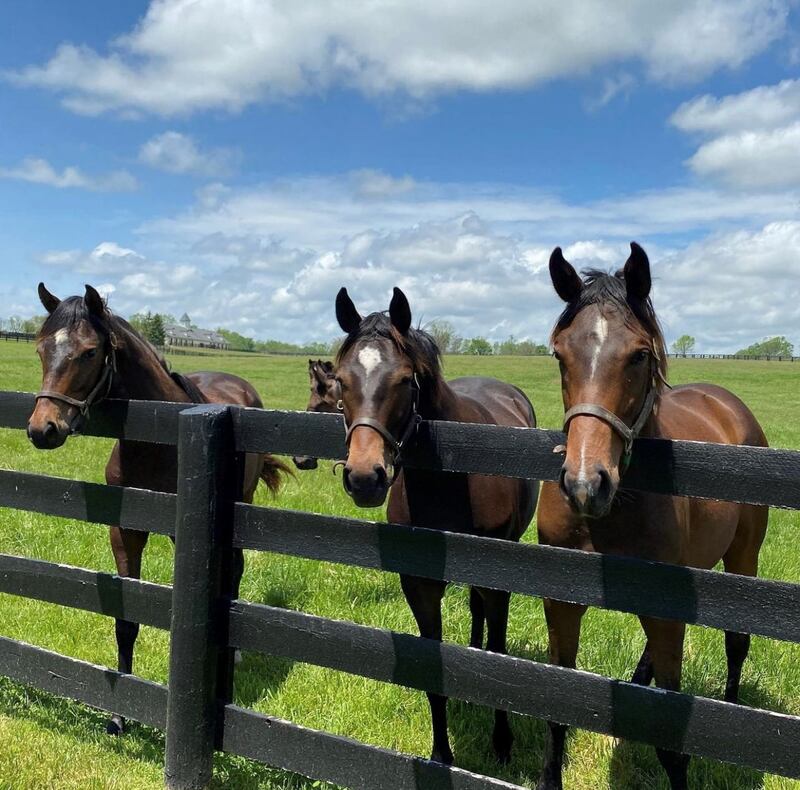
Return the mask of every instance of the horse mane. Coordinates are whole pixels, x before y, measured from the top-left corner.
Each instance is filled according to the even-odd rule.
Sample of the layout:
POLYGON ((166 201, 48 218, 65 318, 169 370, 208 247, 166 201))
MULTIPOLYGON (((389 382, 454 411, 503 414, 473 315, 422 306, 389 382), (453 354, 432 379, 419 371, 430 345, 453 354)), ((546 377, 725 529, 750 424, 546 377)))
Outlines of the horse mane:
POLYGON ((667 375, 667 349, 662 329, 649 296, 644 299, 637 299, 628 295, 622 270, 612 273, 596 269, 586 269, 581 272, 584 278, 583 287, 576 299, 568 303, 558 318, 550 337, 551 344, 557 333, 569 326, 578 314, 589 305, 597 305, 602 308, 609 307, 619 312, 628 327, 634 328, 637 321, 650 336, 659 374, 658 387, 662 387, 667 375))
POLYGON ((344 357, 358 341, 382 338, 392 341, 399 351, 409 357, 421 387, 425 388, 426 384, 434 388, 443 380, 441 364, 441 353, 433 337, 423 329, 411 327, 405 335, 401 334, 391 322, 387 312, 375 312, 364 318, 356 331, 347 335, 337 353, 335 362, 338 366, 344 357))
POLYGON ((61 300, 51 314, 47 316, 37 336, 37 341, 49 336, 62 329, 69 329, 82 321, 88 321, 95 330, 107 338, 112 334, 123 335, 132 335, 155 359, 160 366, 194 403, 206 403, 207 399, 193 382, 181 374, 171 370, 169 364, 151 343, 140 334, 124 319, 115 315, 106 306, 101 317, 89 310, 83 296, 71 296, 61 300))

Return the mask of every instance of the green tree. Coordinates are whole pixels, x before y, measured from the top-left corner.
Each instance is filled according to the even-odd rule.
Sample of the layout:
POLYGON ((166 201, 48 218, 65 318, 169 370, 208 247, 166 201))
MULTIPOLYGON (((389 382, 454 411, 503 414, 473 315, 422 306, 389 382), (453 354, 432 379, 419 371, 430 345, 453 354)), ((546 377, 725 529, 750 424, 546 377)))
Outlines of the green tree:
POLYGON ((148 340, 154 345, 158 347, 163 347, 165 344, 165 331, 164 322, 161 315, 159 313, 155 313, 152 317, 150 323, 148 340))
POLYGON ((750 356, 789 357, 793 356, 793 344, 789 342, 785 336, 775 336, 753 344, 746 348, 739 350, 736 355, 739 356, 750 356))
POLYGON ((672 352, 675 354, 685 355, 690 354, 693 352, 695 344, 695 338, 685 334, 672 343, 672 352))
POLYGON ((491 355, 493 350, 492 346, 489 341, 482 337, 476 337, 467 341, 463 353, 474 355, 491 355))
POLYGON ((244 336, 234 331, 221 328, 217 328, 217 332, 225 338, 232 350, 245 351, 254 351, 256 348, 256 343, 252 338, 244 336))
POLYGON ((28 334, 37 334, 41 328, 47 316, 34 316, 23 321, 21 331, 28 334))

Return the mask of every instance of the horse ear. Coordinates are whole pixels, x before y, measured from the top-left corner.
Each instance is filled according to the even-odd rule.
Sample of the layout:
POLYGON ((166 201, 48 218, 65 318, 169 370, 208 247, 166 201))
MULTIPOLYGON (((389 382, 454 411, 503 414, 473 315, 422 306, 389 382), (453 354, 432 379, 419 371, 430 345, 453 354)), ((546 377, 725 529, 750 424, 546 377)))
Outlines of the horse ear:
POLYGON ((635 242, 630 242, 631 253, 624 266, 623 273, 626 286, 627 295, 641 301, 647 298, 651 289, 651 279, 649 259, 642 247, 635 242))
POLYGON ((38 294, 41 302, 48 314, 52 314, 59 304, 61 300, 47 290, 43 282, 38 283, 38 294))
POLYGON ((407 333, 411 325, 412 316, 410 306, 407 298, 400 288, 395 287, 393 290, 393 295, 390 303, 389 314, 392 325, 403 335, 407 333))
POLYGON ((85 286, 85 292, 84 301, 90 313, 91 314, 100 317, 105 313, 105 304, 99 293, 91 285, 87 284, 85 286))
POLYGON ((573 266, 564 258, 560 247, 556 247, 552 252, 549 263, 549 269, 552 283, 556 292, 563 301, 570 303, 576 300, 583 287, 583 282, 573 266))
POLYGON ((334 364, 330 361, 322 361, 321 364, 326 376, 331 377, 334 375, 334 364))
POLYGON ((356 308, 345 287, 342 287, 339 291, 336 298, 336 317, 339 324, 343 331, 349 335, 357 331, 361 323, 362 319, 356 308))

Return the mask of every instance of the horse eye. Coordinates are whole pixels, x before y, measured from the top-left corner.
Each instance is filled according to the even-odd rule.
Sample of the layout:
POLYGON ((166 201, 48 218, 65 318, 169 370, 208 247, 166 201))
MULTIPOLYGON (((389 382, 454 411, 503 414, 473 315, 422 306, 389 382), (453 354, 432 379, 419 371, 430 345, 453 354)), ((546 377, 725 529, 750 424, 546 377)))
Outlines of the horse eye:
POLYGON ((631 360, 631 364, 640 364, 644 362, 648 358, 649 354, 646 350, 638 350, 632 355, 631 360))
POLYGON ((555 351, 553 351, 552 354, 553 358, 560 363, 562 360, 561 356, 555 351))
POLYGON ((89 359, 93 358, 96 354, 97 349, 96 348, 92 348, 83 353, 82 356, 83 359, 89 359))

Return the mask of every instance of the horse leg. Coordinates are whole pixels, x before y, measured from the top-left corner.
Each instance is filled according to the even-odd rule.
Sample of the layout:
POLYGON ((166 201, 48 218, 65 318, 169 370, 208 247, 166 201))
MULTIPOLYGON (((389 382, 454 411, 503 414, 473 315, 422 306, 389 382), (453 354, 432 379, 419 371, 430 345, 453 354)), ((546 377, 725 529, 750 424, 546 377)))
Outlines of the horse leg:
MULTIPOLYGON (((685 624, 678 622, 641 617, 640 620, 647 636, 652 661, 655 683, 659 688, 676 691, 680 690, 685 624)), ((668 777, 672 790, 688 790, 688 773, 689 755, 664 749, 656 748, 657 756, 668 777)))
POLYGON ((649 686, 653 679, 653 670, 652 661, 650 653, 649 643, 646 643, 645 647, 632 677, 631 682, 638 685, 649 686))
MULTIPOLYGON (((150 533, 114 527, 110 527, 110 540, 117 570, 119 576, 138 579, 141 573, 141 560, 143 551, 150 533)), ((131 675, 133 667, 133 656, 134 644, 139 632, 140 624, 120 619, 115 619, 115 630, 118 652, 118 671, 131 675)), ((125 728, 125 720, 120 714, 113 714, 107 724, 106 729, 107 733, 113 735, 121 735, 125 728)))
POLYGON ((484 600, 479 591, 475 588, 471 586, 469 602, 471 615, 471 626, 470 647, 482 649, 483 647, 485 614, 484 609, 484 600))
MULTIPOLYGON (((726 572, 756 577, 758 568, 758 555, 766 530, 768 509, 759 507, 743 506, 735 537, 723 559, 726 572)), ((750 635, 731 631, 725 631, 725 646, 727 662, 727 677, 724 698, 726 702, 738 703, 742 667, 750 649, 750 635)))
MULTIPOLYGON (((506 654, 506 641, 510 593, 503 591, 480 589, 480 595, 483 599, 485 609, 487 628, 487 650, 498 653, 506 654)), ((499 762, 506 763, 510 761, 513 734, 509 724, 507 711, 498 709, 495 713, 495 724, 492 739, 494 751, 499 762)))
MULTIPOLYGON (((416 621, 422 637, 442 641, 442 632, 441 602, 446 585, 443 581, 425 579, 413 576, 401 575, 401 584, 404 594, 416 621)), ((427 693, 432 719, 433 742, 431 760, 452 765, 453 756, 449 743, 447 725, 446 697, 433 693, 427 693)))
MULTIPOLYGON (((544 605, 549 637, 549 653, 550 663, 567 668, 575 668, 580 635, 581 618, 588 607, 546 599, 544 605)), ((562 769, 567 726, 554 722, 548 722, 548 727, 542 772, 536 790, 562 790, 562 769)))

